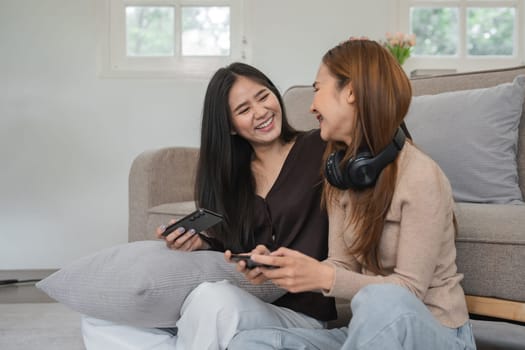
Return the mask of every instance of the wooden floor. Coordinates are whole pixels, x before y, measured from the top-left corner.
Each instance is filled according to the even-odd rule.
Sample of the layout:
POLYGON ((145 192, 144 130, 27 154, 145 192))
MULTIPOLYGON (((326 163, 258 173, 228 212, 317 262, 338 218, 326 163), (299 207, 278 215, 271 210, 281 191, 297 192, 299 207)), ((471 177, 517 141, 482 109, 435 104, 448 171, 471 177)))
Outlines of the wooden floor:
MULTIPOLYGON (((29 282, 27 283, 23 283, 4 285, 0 285, 0 304, 31 303, 39 303, 56 302, 50 298, 44 293, 34 286, 36 282, 29 282)), ((57 270, 0 270, 0 280, 14 279, 21 280, 26 280, 43 279, 57 270)))

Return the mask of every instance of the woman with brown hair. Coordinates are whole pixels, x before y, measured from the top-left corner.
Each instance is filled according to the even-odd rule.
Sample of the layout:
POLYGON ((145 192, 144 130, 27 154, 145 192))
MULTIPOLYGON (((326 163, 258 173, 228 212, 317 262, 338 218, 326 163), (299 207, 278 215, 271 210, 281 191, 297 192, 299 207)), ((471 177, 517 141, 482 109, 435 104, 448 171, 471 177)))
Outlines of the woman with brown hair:
POLYGON ((324 349, 475 349, 464 293, 460 283, 462 275, 457 272, 455 241, 456 230, 451 187, 445 175, 434 161, 413 145, 403 122, 411 101, 411 85, 403 70, 387 50, 376 42, 368 40, 349 40, 331 49, 324 56, 313 85, 315 93, 311 109, 320 124, 321 138, 329 143, 325 156, 325 184, 323 200, 329 215, 329 257, 321 262, 289 248, 280 248, 267 255, 252 254, 251 259, 259 263, 279 267, 274 269, 258 267, 245 275, 255 283, 268 279, 291 292, 317 290, 327 295, 351 300, 352 318, 347 329, 314 330, 275 328, 240 332, 229 345, 229 350, 255 348, 324 349))

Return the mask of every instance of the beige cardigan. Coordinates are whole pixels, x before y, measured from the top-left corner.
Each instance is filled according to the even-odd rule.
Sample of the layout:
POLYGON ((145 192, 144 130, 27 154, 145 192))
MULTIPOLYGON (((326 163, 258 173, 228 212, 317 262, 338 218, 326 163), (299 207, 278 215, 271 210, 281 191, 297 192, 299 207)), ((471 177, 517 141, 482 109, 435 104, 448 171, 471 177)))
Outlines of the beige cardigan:
POLYGON ((397 182, 391 205, 386 217, 386 221, 379 248, 379 256, 382 266, 387 272, 387 276, 378 276, 363 268, 355 256, 348 254, 347 249, 352 239, 352 228, 347 225, 347 215, 350 211, 349 202, 350 191, 343 191, 335 203, 328 205, 329 221, 329 257, 324 261, 335 266, 336 271, 332 288, 325 295, 350 299, 363 287, 370 284, 389 283, 401 285, 415 294, 444 326, 456 328, 464 324, 469 319, 463 290, 460 285, 463 275, 457 272, 455 241, 455 231, 453 223, 453 202, 451 188, 447 178, 436 163, 421 151, 407 142, 400 153, 397 182))

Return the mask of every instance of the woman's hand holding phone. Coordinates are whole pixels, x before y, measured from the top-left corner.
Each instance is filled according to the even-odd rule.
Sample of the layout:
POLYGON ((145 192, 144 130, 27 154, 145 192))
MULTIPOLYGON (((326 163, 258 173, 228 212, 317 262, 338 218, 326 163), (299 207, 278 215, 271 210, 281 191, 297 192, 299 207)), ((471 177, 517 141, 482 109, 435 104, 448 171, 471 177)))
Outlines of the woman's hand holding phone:
MULTIPOLYGON (((168 248, 173 250, 188 251, 193 251, 198 250, 209 249, 209 245, 197 234, 195 230, 191 229, 187 232, 183 227, 180 227, 175 230, 167 235, 163 235, 167 227, 163 225, 157 228, 156 233, 157 238, 164 239, 168 248)), ((177 221, 172 219, 169 223, 170 226, 177 221)))
POLYGON ((161 226, 156 229, 156 237, 166 240, 166 244, 169 249, 187 251, 201 250, 210 248, 205 236, 204 231, 220 223, 223 219, 222 215, 206 209, 198 208, 198 209, 182 218, 178 220, 171 220, 168 226, 161 226))
POLYGON ((263 245, 259 245, 249 253, 237 254, 232 254, 231 250, 226 250, 224 254, 226 261, 231 262, 237 262, 237 270, 245 275, 245 278, 253 284, 261 284, 268 280, 262 273, 263 266, 251 266, 250 259, 249 259, 251 255, 259 254, 260 255, 267 255, 271 252, 263 245))
POLYGON ((251 257, 255 262, 280 267, 276 269, 262 269, 261 272, 264 276, 278 286, 294 293, 317 290, 328 290, 332 287, 335 276, 335 269, 332 265, 321 262, 309 256, 298 251, 282 247, 266 255, 255 255, 251 257))

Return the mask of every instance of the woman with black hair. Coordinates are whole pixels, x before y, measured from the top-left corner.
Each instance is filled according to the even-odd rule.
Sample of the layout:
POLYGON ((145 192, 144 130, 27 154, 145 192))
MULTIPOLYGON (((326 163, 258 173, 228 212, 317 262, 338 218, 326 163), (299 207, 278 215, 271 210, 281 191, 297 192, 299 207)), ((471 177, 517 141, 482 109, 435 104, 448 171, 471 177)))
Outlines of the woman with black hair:
MULTIPOLYGON (((208 249, 223 251, 267 253, 281 247, 288 247, 317 259, 326 259, 328 248, 326 211, 321 208, 322 181, 320 172, 322 157, 326 144, 320 139, 319 130, 300 132, 291 127, 287 120, 282 99, 275 85, 261 72, 252 66, 241 63, 234 63, 217 71, 209 83, 204 102, 200 147, 195 190, 197 206, 223 214, 223 222, 206 232, 205 239, 191 231, 185 232, 182 227, 163 238, 164 227, 157 228, 157 236, 164 239, 170 249, 189 251, 208 249)), ((112 333, 112 327, 116 327, 118 343, 126 342, 126 349, 225 349, 232 337, 240 330, 274 326, 312 328, 323 328, 328 320, 336 319, 334 299, 314 292, 288 293, 271 304, 263 301, 226 281, 202 283, 189 294, 182 307, 175 336, 169 336, 161 331, 106 324, 105 333, 112 333), (127 342, 123 334, 144 335, 141 341, 127 342)))

